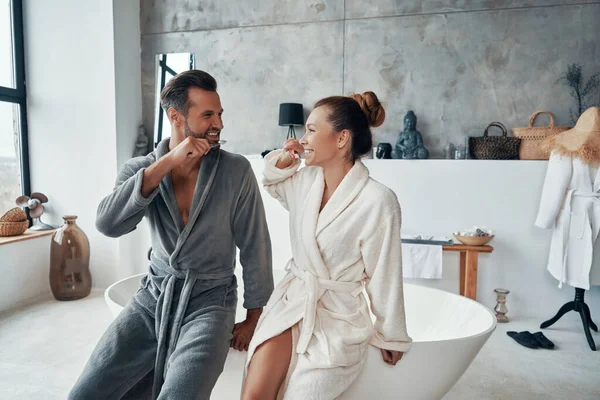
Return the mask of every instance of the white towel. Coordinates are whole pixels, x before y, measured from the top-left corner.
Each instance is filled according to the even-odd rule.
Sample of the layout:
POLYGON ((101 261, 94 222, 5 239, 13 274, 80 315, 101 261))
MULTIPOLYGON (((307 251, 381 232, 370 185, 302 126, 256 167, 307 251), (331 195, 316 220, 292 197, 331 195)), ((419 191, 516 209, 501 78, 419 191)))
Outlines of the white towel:
POLYGON ((443 250, 442 246, 436 245, 427 245, 402 243, 403 278, 412 278, 427 279, 442 279, 442 254, 443 250))

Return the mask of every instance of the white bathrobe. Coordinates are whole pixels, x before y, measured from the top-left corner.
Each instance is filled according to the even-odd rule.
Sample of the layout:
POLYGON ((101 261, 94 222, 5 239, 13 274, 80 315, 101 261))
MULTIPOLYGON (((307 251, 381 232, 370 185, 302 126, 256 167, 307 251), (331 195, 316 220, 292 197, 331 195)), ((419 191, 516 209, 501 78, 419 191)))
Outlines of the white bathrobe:
POLYGON ((535 222, 536 226, 547 229, 553 228, 553 231, 547 269, 559 282, 559 288, 564 283, 574 287, 589 289, 591 284, 600 286, 600 268, 594 265, 594 245, 600 229, 600 170, 592 178, 591 167, 577 157, 560 154, 555 151, 550 155, 537 218, 535 222))
POLYGON ((247 367, 254 352, 260 344, 292 327, 293 341, 292 361, 279 398, 332 400, 339 397, 357 377, 362 368, 369 343, 380 348, 405 352, 409 349, 411 341, 406 329, 403 295, 401 240, 401 212, 397 198, 392 191, 369 177, 368 169, 358 160, 350 170, 323 209, 319 213, 325 184, 322 168, 308 167, 298 170, 300 163, 299 159, 288 169, 282 170, 274 167, 281 150, 270 152, 266 159, 263 183, 270 194, 279 200, 289 212, 292 250, 292 257, 286 268, 289 272, 275 289, 259 321, 248 352, 247 367), (373 325, 363 287, 370 298, 371 311, 377 319, 373 325))

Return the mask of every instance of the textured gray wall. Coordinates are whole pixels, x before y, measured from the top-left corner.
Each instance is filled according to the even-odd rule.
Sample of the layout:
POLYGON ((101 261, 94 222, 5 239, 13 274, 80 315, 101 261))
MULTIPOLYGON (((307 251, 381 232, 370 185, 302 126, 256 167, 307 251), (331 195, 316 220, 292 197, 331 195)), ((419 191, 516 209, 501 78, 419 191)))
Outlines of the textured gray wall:
POLYGON ((166 2, 141 0, 142 71, 144 123, 148 132, 153 132, 155 99, 155 54, 192 51, 196 56, 197 67, 215 75, 225 110, 223 138, 228 140, 227 150, 248 154, 254 154, 281 145, 288 129, 277 126, 278 104, 282 102, 301 102, 308 113, 312 104, 323 96, 374 90, 385 104, 388 117, 384 125, 374 130, 376 143, 382 141, 394 143, 403 126, 402 119, 408 109, 414 110, 418 117, 418 127, 433 157, 441 157, 446 143, 464 144, 465 135, 481 135, 488 122, 501 121, 509 128, 525 125, 533 111, 547 109, 553 112, 559 125, 569 125, 569 107, 575 107, 567 88, 554 82, 569 63, 584 63, 584 73, 600 72, 600 1, 550 0, 503 1, 481 0, 458 1, 444 0, 327 0, 317 3, 247 0, 231 3, 214 0, 205 1, 177 0, 166 2))

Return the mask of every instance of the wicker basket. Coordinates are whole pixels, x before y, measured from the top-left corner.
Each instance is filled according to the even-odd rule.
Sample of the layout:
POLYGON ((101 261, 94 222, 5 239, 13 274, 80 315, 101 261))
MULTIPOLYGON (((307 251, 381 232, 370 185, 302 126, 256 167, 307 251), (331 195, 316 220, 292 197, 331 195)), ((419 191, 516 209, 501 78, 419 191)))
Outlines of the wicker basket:
POLYGON ((491 241, 494 237, 494 235, 484 236, 463 236, 455 234, 454 233, 455 238, 460 242, 465 245, 476 246, 481 246, 485 245, 491 241))
POLYGON ((501 122, 492 122, 485 129, 483 137, 469 137, 469 146, 471 158, 475 159, 498 160, 517 160, 519 157, 519 151, 521 139, 507 136, 507 129, 501 122), (492 127, 496 127, 502 129, 502 136, 488 136, 488 130, 492 127))
POLYGON ((530 116, 529 127, 519 128, 513 128, 513 135, 516 137, 521 138, 521 143, 519 153, 519 159, 524 160, 545 160, 549 159, 549 149, 543 147, 542 142, 549 137, 570 129, 570 127, 560 126, 555 128, 554 115, 548 111, 538 111, 530 116), (540 114, 546 114, 550 117, 550 122, 549 126, 543 127, 533 127, 534 119, 540 114))
POLYGON ((18 222, 0 222, 0 237, 14 236, 23 234, 27 230, 29 226, 29 220, 18 222))
POLYGON ((2 216, 0 218, 0 222, 19 222, 26 221, 27 219, 27 215, 25 211, 18 207, 15 207, 7 212, 2 216))

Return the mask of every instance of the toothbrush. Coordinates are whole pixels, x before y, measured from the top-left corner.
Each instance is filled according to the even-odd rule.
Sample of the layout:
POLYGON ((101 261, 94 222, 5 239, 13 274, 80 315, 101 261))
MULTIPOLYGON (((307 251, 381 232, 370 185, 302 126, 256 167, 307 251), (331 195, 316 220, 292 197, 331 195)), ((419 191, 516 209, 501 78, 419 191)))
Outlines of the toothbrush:
POLYGON ((218 140, 218 141, 214 143, 210 143, 210 147, 211 149, 219 146, 226 143, 228 141, 224 140, 218 140))

